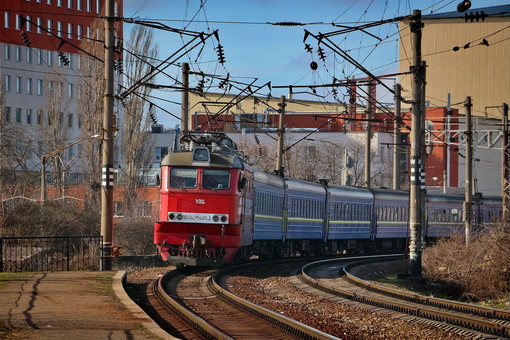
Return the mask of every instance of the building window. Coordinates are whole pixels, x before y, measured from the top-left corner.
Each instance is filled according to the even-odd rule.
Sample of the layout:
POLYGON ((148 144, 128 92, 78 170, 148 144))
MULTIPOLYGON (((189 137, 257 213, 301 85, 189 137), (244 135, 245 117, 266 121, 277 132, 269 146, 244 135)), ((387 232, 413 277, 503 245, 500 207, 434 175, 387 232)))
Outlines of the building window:
POLYGON ((81 40, 82 34, 82 27, 81 25, 77 25, 77 40, 81 40))
POLYGON ((15 28, 16 30, 20 30, 21 28, 21 16, 18 14, 16 14, 15 17, 15 28))
POLYGON ((15 45, 15 59, 17 62, 21 62, 22 58, 22 54, 21 47, 20 45, 15 45))
POLYGON ((11 90, 11 76, 9 75, 5 75, 4 89, 6 92, 10 92, 11 90))
POLYGON ((26 47, 26 59, 27 63, 32 63, 32 51, 30 47, 26 47))
POLYGON ((49 66, 53 66, 53 52, 51 50, 47 50, 47 63, 49 66))
POLYGON ((60 37, 62 36, 62 31, 63 27, 62 26, 62 22, 58 21, 57 24, 57 36, 60 37))
POLYGON ((16 123, 21 123, 22 121, 22 109, 20 108, 16 108, 16 115, 15 119, 16 123))
POLYGON ((68 98, 73 98, 74 87, 72 83, 68 83, 68 98))
POLYGON ((28 125, 32 125, 32 109, 27 109, 26 112, 26 122, 28 125))
POLYGON ((8 44, 4 44, 4 59, 6 60, 10 60, 10 45, 8 44))
POLYGON ((99 14, 101 10, 101 2, 100 0, 96 0, 96 13, 98 13, 99 14))
POLYGON ((73 8, 73 1, 71 0, 67 0, 67 8, 73 8))
POLYGON ((62 7, 62 0, 57 0, 57 5, 58 7, 62 7))
POLYGON ((72 39, 72 23, 68 23, 67 28, 68 33, 67 35, 68 39, 72 39))
POLYGON ((9 28, 10 27, 9 16, 9 12, 4 12, 4 26, 5 28, 9 28))
POLYGON ((32 94, 32 78, 27 78, 27 88, 26 90, 27 94, 32 94))
POLYGON ((16 91, 17 93, 21 93, 22 91, 22 78, 18 76, 16 76, 16 91))
POLYGON ((37 124, 40 125, 42 124, 43 116, 43 110, 37 110, 37 124))
POLYGON ((50 5, 52 4, 52 1, 51 0, 47 0, 47 4, 50 5))
POLYGON ((37 79, 37 95, 41 96, 42 94, 43 96, 43 85, 44 87, 43 79, 37 79))
POLYGON ((49 19, 47 21, 47 32, 48 30, 47 34, 50 35, 52 34, 52 21, 53 20, 49 19))
POLYGON ((41 49, 37 49, 35 50, 37 54, 37 64, 41 65, 43 62, 43 55, 42 55, 43 53, 41 49))
POLYGON ((157 161, 161 161, 166 154, 168 154, 168 147, 155 147, 155 160, 157 161))
POLYGON ((68 116, 68 127, 71 128, 73 127, 73 113, 69 113, 68 116))
POLYGON ((87 9, 86 7, 87 12, 91 12, 91 1, 93 0, 85 0, 87 1, 87 7, 86 5, 87 9))
POLYGON ((36 31, 39 34, 43 33, 42 32, 42 18, 38 17, 37 16, 36 21, 37 26, 36 31))
POLYGON ((77 10, 82 10, 82 5, 81 7, 82 0, 76 0, 76 6, 77 10))
POLYGON ((31 16, 26 15, 28 16, 26 16, 26 21, 25 23, 26 27, 26 31, 30 32, 31 30, 31 16))
POLYGON ((8 122, 10 122, 11 118, 11 107, 6 106, 4 112, 5 121, 8 122))

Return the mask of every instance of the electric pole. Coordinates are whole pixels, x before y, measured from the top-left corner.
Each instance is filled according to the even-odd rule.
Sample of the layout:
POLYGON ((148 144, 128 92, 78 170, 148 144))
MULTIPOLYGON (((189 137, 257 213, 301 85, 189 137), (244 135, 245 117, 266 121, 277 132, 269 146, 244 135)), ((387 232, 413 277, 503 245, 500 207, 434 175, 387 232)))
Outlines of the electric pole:
POLYGON ((502 201, 502 220, 504 223, 509 222, 510 214, 510 148, 509 141, 508 118, 508 104, 503 102, 503 119, 502 130, 503 134, 502 147, 502 201))
POLYGON ((394 87, 395 95, 395 117, 393 133, 393 141, 394 145, 393 152, 393 177, 392 186, 393 190, 400 190, 401 186, 400 173, 400 148, 399 146, 401 142, 400 123, 401 125, 401 85, 397 83, 394 87))
POLYGON ((187 134, 189 130, 189 63, 183 63, 182 72, 182 82, 183 86, 182 99, 182 108, 181 117, 182 125, 181 130, 183 135, 187 134))
POLYGON ((464 218, 465 224, 465 243, 467 247, 470 242, 470 238, 472 230, 472 214, 473 178, 473 174, 472 170, 473 164, 473 159, 472 155, 473 151, 472 134, 471 111, 472 105, 470 95, 466 99, 466 100, 464 105, 466 109, 466 129, 465 133, 466 137, 466 153, 465 176, 465 199, 463 207, 464 218))
POLYGON ((413 77, 412 89, 413 93, 412 116, 411 139, 411 164, 410 187, 410 217, 409 221, 410 229, 410 242, 409 246, 410 274, 414 277, 421 277, 422 273, 422 219, 423 211, 422 196, 424 168, 422 152, 423 109, 424 79, 424 65, 421 59, 421 41, 423 24, 421 20, 421 10, 414 10, 410 24, 410 28, 412 35, 413 59, 413 66, 411 66, 413 77))
POLYGON ((366 122, 366 133, 365 156, 365 166, 364 177, 365 187, 369 188, 371 183, 370 184, 371 166, 371 139, 372 135, 371 130, 371 122, 375 109, 375 100, 374 95, 375 83, 371 80, 368 86, 368 99, 366 122))
POLYGON ((101 214, 102 258, 100 269, 103 271, 111 270, 112 242, 113 216, 113 167, 114 159, 113 155, 114 135, 113 115, 114 97, 114 20, 114 0, 106 0, 105 7, 105 38, 104 79, 105 83, 104 100, 104 106, 102 130, 102 142, 101 146, 102 152, 101 214))
POLYGON ((280 108, 279 111, 280 115, 279 118, 278 137, 277 146, 277 151, 276 168, 275 173, 280 176, 284 177, 283 158, 284 148, 283 146, 285 129, 284 122, 285 108, 286 104, 286 100, 285 96, 281 96, 281 100, 279 104, 280 108))

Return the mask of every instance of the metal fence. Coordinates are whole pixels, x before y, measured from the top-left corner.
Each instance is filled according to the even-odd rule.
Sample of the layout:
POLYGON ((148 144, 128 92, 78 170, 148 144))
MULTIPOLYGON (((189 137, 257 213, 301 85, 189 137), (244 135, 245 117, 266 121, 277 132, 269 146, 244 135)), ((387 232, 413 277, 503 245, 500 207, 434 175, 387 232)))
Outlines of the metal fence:
POLYGON ((0 237, 0 272, 66 271, 77 270, 99 270, 102 256, 101 250, 102 236, 69 236, 67 237, 0 237))

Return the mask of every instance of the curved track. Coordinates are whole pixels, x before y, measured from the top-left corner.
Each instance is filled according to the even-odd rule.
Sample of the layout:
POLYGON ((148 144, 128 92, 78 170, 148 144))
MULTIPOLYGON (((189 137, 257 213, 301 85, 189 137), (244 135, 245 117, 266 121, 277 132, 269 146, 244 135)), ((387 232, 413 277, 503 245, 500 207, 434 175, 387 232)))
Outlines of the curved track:
POLYGON ((185 333, 193 332, 197 338, 234 339, 328 339, 337 339, 300 323, 239 298, 229 292, 224 287, 229 270, 213 275, 213 271, 198 272, 183 274, 176 271, 168 273, 161 278, 154 284, 152 293, 156 300, 152 300, 153 308, 160 310, 163 308, 154 306, 155 301, 160 304, 173 320, 177 320, 184 326, 174 327, 185 333))
POLYGON ((443 328, 445 323, 450 330, 454 330, 458 333, 472 336, 476 338, 510 338, 510 311, 490 308, 425 296, 393 289, 362 280, 349 272, 352 269, 369 261, 346 264, 340 260, 328 260, 311 263, 304 266, 299 274, 299 278, 304 282, 315 289, 319 289, 332 295, 367 305, 373 306, 416 317, 416 321, 426 319, 428 324, 434 324, 443 328), (321 280, 316 273, 324 274, 332 270, 334 275, 326 274, 326 277, 338 276, 340 270, 341 277, 332 281, 321 280))

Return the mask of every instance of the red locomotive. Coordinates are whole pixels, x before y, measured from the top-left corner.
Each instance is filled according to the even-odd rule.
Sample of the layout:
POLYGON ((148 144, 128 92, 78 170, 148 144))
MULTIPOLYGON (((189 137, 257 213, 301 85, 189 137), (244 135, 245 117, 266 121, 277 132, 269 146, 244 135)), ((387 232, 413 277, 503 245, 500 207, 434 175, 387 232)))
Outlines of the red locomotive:
POLYGON ((161 161, 161 188, 160 192, 161 204, 159 220, 155 224, 154 242, 156 243, 163 260, 184 265, 211 265, 215 263, 231 262, 239 248, 251 244, 253 236, 254 217, 253 210, 253 171, 238 155, 236 146, 224 133, 193 133, 181 137, 181 150, 170 153, 161 161))

